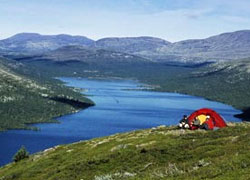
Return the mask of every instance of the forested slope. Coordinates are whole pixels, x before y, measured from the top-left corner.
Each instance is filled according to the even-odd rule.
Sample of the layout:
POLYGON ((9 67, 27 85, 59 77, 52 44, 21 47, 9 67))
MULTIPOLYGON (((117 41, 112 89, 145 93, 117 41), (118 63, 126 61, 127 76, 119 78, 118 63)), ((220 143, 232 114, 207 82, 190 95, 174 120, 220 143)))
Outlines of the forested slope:
POLYGON ((58 82, 54 81, 50 81, 38 82, 33 78, 31 79, 15 72, 15 70, 22 68, 26 68, 22 64, 15 62, 6 61, 5 59, 0 59, 0 126, 0 130, 9 129, 24 129, 31 128, 26 125, 30 123, 47 122, 53 122, 52 118, 65 114, 74 112, 82 108, 85 108, 93 104, 91 101, 84 97, 78 92, 66 87, 62 84, 58 82))

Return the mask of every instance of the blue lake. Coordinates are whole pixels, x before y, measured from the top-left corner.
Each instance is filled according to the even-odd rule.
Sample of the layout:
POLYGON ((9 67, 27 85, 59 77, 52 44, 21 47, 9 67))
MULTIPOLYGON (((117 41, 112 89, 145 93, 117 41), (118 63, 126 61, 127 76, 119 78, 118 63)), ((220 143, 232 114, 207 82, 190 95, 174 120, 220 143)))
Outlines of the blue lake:
POLYGON ((83 93, 89 96, 97 105, 74 114, 68 115, 58 118, 61 123, 57 124, 36 124, 42 130, 38 131, 12 130, 0 133, 0 166, 10 162, 12 157, 23 144, 31 154, 51 147, 60 144, 72 143, 81 140, 85 140, 97 137, 105 136, 117 133, 153 127, 161 125, 173 125, 177 124, 184 114, 188 114, 197 109, 205 107, 212 108, 218 112, 228 121, 235 122, 241 121, 232 115, 242 112, 227 105, 220 103, 206 100, 202 98, 174 93, 165 93, 149 91, 144 91, 140 89, 141 84, 134 81, 126 80, 100 80, 73 78, 59 78, 70 86, 87 89, 83 93))

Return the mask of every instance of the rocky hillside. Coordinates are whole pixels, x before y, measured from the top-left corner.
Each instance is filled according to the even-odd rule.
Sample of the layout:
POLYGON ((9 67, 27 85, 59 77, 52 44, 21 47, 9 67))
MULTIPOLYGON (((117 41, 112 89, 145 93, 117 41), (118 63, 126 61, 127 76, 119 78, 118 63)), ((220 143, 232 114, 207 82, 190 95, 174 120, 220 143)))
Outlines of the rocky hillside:
POLYGON ((214 131, 196 130, 198 131, 182 130, 177 129, 174 127, 166 127, 162 126, 155 128, 110 136, 76 143, 67 145, 62 145, 54 147, 33 155, 19 162, 10 164, 0 169, 0 179, 3 180, 53 180, 57 179, 64 180, 74 180, 78 179, 91 180, 98 180, 143 179, 147 180, 156 179, 237 179, 248 179, 250 175, 250 135, 250 123, 239 123, 237 124, 228 124, 228 127, 214 131))
POLYGON ((220 73, 225 72, 223 73, 227 73, 231 76, 226 77, 228 78, 228 83, 232 83, 232 84, 238 81, 242 81, 249 82, 250 80, 250 59, 248 58, 244 59, 243 59, 235 61, 227 61, 210 64, 210 65, 206 67, 206 68, 194 73, 195 75, 200 76, 208 76, 213 74, 220 73))
POLYGON ((177 42, 161 48, 157 49, 157 51, 161 56, 168 55, 180 56, 187 59, 190 58, 198 58, 210 60, 223 60, 234 59, 245 58, 250 56, 248 49, 250 48, 250 30, 243 31, 238 31, 230 33, 226 33, 211 37, 205 39, 193 40, 189 40, 177 42))
POLYGON ((73 89, 68 88, 58 82, 54 81, 46 81, 44 78, 43 82, 39 82, 34 80, 14 72, 20 68, 22 69, 26 68, 22 64, 3 59, 0 58, 0 126, 0 130, 13 129, 31 129, 33 128, 26 125, 30 123, 47 122, 53 122, 52 118, 58 116, 65 114, 74 112, 82 108, 86 108, 92 104, 92 102, 86 98, 83 97, 80 93, 73 91, 73 89))

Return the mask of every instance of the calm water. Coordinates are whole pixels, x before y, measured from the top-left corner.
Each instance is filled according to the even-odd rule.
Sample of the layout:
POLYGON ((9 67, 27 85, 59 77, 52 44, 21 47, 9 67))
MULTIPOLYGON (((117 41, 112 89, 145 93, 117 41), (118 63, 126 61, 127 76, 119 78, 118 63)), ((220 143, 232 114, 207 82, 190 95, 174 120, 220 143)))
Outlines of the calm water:
POLYGON ((188 114, 197 109, 204 107, 212 108, 219 112, 228 121, 238 122, 240 120, 233 117, 234 114, 240 113, 240 111, 234 109, 230 106, 216 102, 209 101, 202 98, 172 93, 165 93, 146 91, 141 91, 138 87, 138 83, 132 81, 116 80, 109 81, 107 80, 94 80, 67 78, 60 78, 70 86, 84 88, 88 90, 85 94, 90 95, 90 97, 97 105, 72 115, 68 115, 58 118, 61 124, 37 124, 41 131, 35 131, 13 130, 2 133, 0 133, 0 166, 10 162, 12 157, 23 144, 31 154, 59 144, 71 143, 76 141, 90 139, 95 137, 106 136, 111 134, 139 129, 148 128, 160 125, 170 125, 177 124, 183 114, 188 114))

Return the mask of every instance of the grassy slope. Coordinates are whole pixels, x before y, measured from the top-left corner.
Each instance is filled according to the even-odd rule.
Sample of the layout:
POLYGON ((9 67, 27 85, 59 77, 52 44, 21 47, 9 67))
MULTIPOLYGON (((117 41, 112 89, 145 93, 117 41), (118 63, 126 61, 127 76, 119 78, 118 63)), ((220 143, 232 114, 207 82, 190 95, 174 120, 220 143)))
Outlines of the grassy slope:
POLYGON ((62 145, 31 156, 30 158, 17 163, 10 164, 0 169, 0 180, 10 180, 14 179, 23 180, 44 180, 42 179, 52 180, 61 179, 59 180, 92 179, 101 180, 112 179, 195 179, 248 179, 250 176, 250 123, 241 123, 239 124, 231 124, 229 127, 215 131, 207 131, 199 130, 195 131, 183 130, 179 130, 173 127, 161 127, 110 136, 77 143, 69 145, 62 145))
POLYGON ((72 100, 75 104, 80 103, 73 100, 78 100, 85 103, 86 107, 92 102, 77 92, 74 92, 73 89, 68 88, 61 84, 55 81, 47 81, 39 82, 34 79, 29 78, 16 73, 14 69, 18 70, 20 68, 26 69, 21 64, 15 63, 10 63, 4 60, 5 59, 0 59, 0 77, 1 75, 0 84, 0 130, 11 129, 26 129, 31 128, 26 125, 30 123, 47 122, 55 122, 52 118, 76 111, 80 109, 80 107, 69 105, 66 101, 68 99, 72 100), (60 102, 56 100, 50 99, 58 96, 63 97, 65 102, 60 102))

